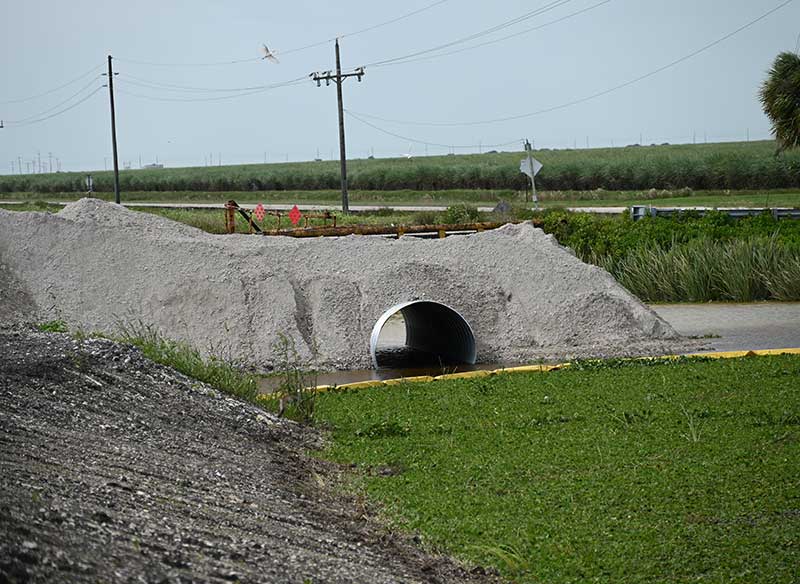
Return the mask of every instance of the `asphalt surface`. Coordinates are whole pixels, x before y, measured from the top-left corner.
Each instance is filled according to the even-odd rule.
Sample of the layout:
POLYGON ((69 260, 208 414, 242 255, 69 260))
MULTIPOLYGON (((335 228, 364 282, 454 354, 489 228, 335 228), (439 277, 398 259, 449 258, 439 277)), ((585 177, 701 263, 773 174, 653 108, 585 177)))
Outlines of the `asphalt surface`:
MULTIPOLYGON (((446 210, 448 206, 424 205, 349 205, 349 211, 354 212, 374 212, 380 210, 390 209, 402 212, 425 211, 441 212, 446 210)), ((143 202, 134 202, 128 203, 122 202, 125 206, 133 208, 159 208, 182 209, 223 209, 223 205, 219 203, 195 203, 161 202, 157 203, 143 202)), ((628 207, 576 207, 567 209, 571 211, 607 214, 619 214, 626 211, 628 207)), ((341 211, 341 204, 332 205, 307 203, 298 203, 298 208, 302 211, 341 211)), ((289 211, 293 208, 294 204, 263 204, 264 209, 270 211, 289 211)), ((0 205, 12 205, 28 203, 27 201, 0 201, 0 205)), ((478 210, 482 212, 492 212, 495 206, 477 206, 478 210)), ((240 203, 241 208, 252 210, 256 207, 256 203, 240 203)), ((66 201, 47 201, 48 204, 59 205, 67 205, 66 201)))
POLYGON ((682 335, 692 337, 707 338, 709 350, 726 351, 789 348, 800 348, 800 303, 762 302, 758 303, 668 304, 650 306, 682 335))

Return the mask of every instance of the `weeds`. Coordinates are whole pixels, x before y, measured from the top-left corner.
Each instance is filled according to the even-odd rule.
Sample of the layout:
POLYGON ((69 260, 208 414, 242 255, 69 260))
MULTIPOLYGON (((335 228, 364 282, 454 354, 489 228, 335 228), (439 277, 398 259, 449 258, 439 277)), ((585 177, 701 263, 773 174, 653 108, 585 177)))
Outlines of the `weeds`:
POLYGON ((259 392, 256 376, 244 372, 238 363, 214 356, 204 357, 198 350, 183 342, 167 339, 153 327, 140 321, 118 324, 119 334, 118 340, 134 345, 140 348, 145 357, 161 364, 169 366, 188 376, 209 384, 231 395, 255 403, 259 392))
POLYGON ((314 416, 317 397, 316 384, 316 372, 306 366, 298 353, 293 339, 287 335, 280 333, 272 348, 276 358, 275 372, 281 380, 272 399, 268 396, 262 401, 273 407, 277 404, 278 414, 302 423, 310 423, 314 420, 314 416))
POLYGON ((503 544, 505 545, 487 546, 472 546, 472 549, 489 556, 499 563, 504 572, 511 577, 517 578, 524 575, 529 572, 531 568, 530 557, 511 544, 503 544))
POLYGON ((69 331, 68 324, 64 321, 59 319, 57 320, 53 320, 38 324, 36 326, 37 329, 42 332, 61 333, 65 333, 69 331))
POLYGON ((700 424, 698 419, 696 419, 694 412, 689 412, 683 404, 679 402, 679 407, 685 418, 688 426, 688 434, 681 434, 686 440, 695 443, 699 442, 700 438, 700 424))

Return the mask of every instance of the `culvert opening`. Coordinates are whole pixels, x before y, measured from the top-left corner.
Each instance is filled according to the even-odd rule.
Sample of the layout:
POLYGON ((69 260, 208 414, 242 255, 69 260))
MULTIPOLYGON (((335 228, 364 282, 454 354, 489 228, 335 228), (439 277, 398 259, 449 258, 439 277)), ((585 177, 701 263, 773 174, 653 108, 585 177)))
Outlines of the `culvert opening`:
POLYGON ((370 343, 370 352, 374 368, 409 368, 451 366, 476 363, 476 347, 474 335, 468 322, 455 310, 441 303, 430 301, 412 301, 397 305, 384 312, 373 327, 370 343))

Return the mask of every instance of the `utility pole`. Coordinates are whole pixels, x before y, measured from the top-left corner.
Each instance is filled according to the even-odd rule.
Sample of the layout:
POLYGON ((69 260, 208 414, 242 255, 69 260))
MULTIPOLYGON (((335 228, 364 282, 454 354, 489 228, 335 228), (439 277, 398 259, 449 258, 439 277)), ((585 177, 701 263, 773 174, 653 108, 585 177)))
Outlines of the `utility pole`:
POLYGON ((112 139, 113 162, 114 172, 114 182, 115 202, 120 205, 119 168, 118 163, 117 140, 116 133, 115 110, 113 83, 114 74, 112 67, 112 56, 108 55, 107 59, 108 63, 108 74, 107 72, 110 104, 112 139))
POLYGON ((48 152, 48 164, 49 172, 51 173, 53 172, 52 157, 52 152, 48 152))
POLYGON ((18 164, 19 174, 23 174, 22 169, 22 164, 23 164, 21 156, 18 156, 18 164))
POLYGON ((349 214, 349 204, 347 186, 346 153, 345 144, 345 135, 343 109, 342 84, 347 77, 356 77, 360 83, 364 74, 364 67, 355 68, 351 73, 342 74, 341 69, 339 41, 337 37, 335 44, 336 72, 334 76, 331 71, 319 72, 315 72, 311 74, 312 79, 316 82, 319 88, 323 79, 328 87, 333 80, 337 87, 338 119, 339 127, 340 157, 341 188, 342 196, 342 210, 344 214, 349 214))

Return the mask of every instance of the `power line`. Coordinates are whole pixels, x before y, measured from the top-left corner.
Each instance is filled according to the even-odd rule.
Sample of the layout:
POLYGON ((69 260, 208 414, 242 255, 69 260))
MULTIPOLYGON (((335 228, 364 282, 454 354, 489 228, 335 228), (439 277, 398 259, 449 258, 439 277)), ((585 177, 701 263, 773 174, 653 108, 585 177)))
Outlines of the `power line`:
POLYGON ((374 30, 400 21, 435 7, 449 0, 439 0, 424 7, 386 21, 359 30, 344 34, 328 39, 292 49, 277 52, 277 54, 284 55, 328 44, 335 41, 337 38, 341 39, 353 36, 374 30))
POLYGON ((447 127, 485 125, 502 122, 522 119, 548 113, 583 103, 635 84, 692 58, 710 49, 741 32, 753 26, 794 1, 795 0, 787 0, 731 32, 683 56, 647 73, 615 86, 572 101, 527 113, 479 121, 449 122, 421 122, 384 118, 368 114, 360 113, 358 115, 385 122, 416 126, 432 126, 447 127))
POLYGON ((94 85, 100 77, 100 75, 95 77, 86 85, 66 99, 48 109, 19 120, 6 120, 10 123, 15 124, 20 124, 45 115, 59 108, 73 100, 76 97, 94 85))
POLYGON ((270 84, 230 88, 215 88, 177 85, 158 82, 140 78, 126 73, 123 77, 130 83, 155 89, 173 91, 196 92, 210 92, 229 93, 267 89, 283 86, 285 84, 307 79, 306 76, 290 80, 270 84))
POLYGON ((453 41, 393 58, 376 61, 367 64, 366 66, 386 66, 394 63, 400 61, 448 48, 455 45, 474 40, 515 25, 555 9, 568 3, 574 0, 555 0, 550 3, 512 19, 491 27, 453 41))
MULTIPOLYGON (((220 101, 253 95, 267 92, 275 89, 297 85, 308 82, 308 77, 304 76, 294 80, 255 90, 239 92, 229 95, 202 98, 198 97, 192 98, 163 97, 146 95, 124 90, 117 88, 117 93, 154 101, 169 102, 205 102, 220 101)), ((130 84, 133 82, 120 78, 117 83, 125 83, 130 84)))
MULTIPOLYGON (((366 27, 362 29, 305 45, 282 51, 275 51, 275 55, 285 55, 325 45, 334 41, 338 38, 350 37, 374 30, 403 20, 433 8, 450 0, 438 0, 430 4, 421 8, 380 23, 366 27)), ((135 64, 151 66, 172 67, 205 67, 222 66, 262 61, 262 57, 257 57, 224 61, 200 63, 163 63, 122 58, 115 57, 115 60, 135 64)))
POLYGON ((51 119, 73 109, 86 101, 99 92, 103 88, 102 86, 97 88, 92 92, 74 104, 50 115, 41 118, 18 123, 8 122, 6 123, 12 123, 15 127, 29 125, 51 119))
POLYGON ((554 20, 501 37, 470 46, 441 53, 402 60, 391 63, 391 65, 399 65, 416 62, 425 61, 456 54, 472 50, 494 44, 535 31, 540 30, 552 25, 559 23, 595 9, 611 2, 613 0, 603 0, 598 3, 569 14, 554 20))
POLYGON ((24 98, 9 100, 2 100, 0 103, 6 104, 17 103, 28 101, 51 94, 77 82, 83 79, 92 73, 102 68, 104 65, 99 65, 95 67, 75 78, 59 86, 44 92, 24 98))
POLYGON ((363 119, 356 114, 349 110, 344 110, 348 115, 365 125, 385 134, 410 142, 416 143, 428 146, 432 146, 455 149, 495 148, 503 147, 513 144, 519 143, 519 138, 508 142, 497 144, 456 145, 429 142, 401 135, 382 128, 368 121, 363 119))

